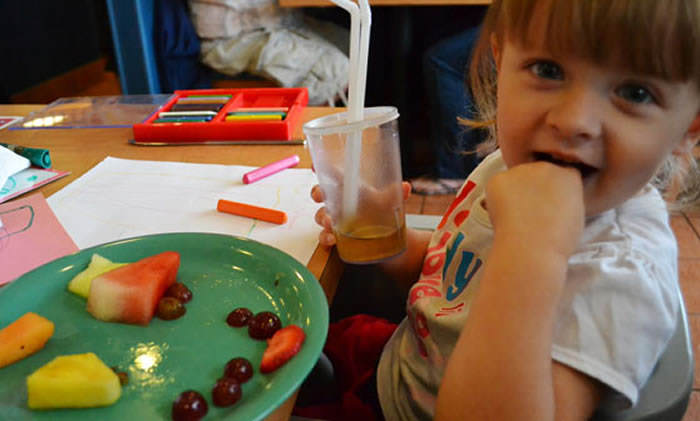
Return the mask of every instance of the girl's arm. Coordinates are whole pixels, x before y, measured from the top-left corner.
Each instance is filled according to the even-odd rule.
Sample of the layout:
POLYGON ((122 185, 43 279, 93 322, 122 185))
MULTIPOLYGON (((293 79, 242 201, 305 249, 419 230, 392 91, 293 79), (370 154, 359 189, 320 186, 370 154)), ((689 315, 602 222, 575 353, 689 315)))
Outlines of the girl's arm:
POLYGON ((469 316, 448 362, 439 392, 435 420, 522 420, 587 419, 597 405, 601 387, 589 377, 551 360, 552 335, 556 310, 566 277, 568 258, 574 251, 582 230, 584 217, 582 184, 577 172, 545 163, 536 163, 517 166, 493 178, 487 187, 487 206, 494 228, 494 243, 484 267, 480 285, 471 307, 469 316))
POLYGON ((436 420, 538 420, 588 419, 598 401, 598 388, 591 378, 550 360, 554 314, 566 271, 566 260, 557 254, 531 248, 531 244, 514 244, 508 241, 495 243, 485 267, 480 287, 471 309, 470 314, 447 366, 438 397, 436 420))
POLYGON ((407 228, 406 235, 407 248, 405 252, 394 258, 381 263, 378 265, 381 270, 396 283, 398 289, 405 295, 410 288, 418 279, 429 243, 433 232, 429 231, 410 229, 407 228))

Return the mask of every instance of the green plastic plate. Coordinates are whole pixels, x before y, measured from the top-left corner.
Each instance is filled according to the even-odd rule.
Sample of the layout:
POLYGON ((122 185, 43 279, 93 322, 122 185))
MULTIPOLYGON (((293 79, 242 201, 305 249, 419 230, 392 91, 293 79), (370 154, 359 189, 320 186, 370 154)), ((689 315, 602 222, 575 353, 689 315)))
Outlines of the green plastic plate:
POLYGON ((0 328, 5 326, 28 311, 36 312, 54 322, 56 331, 44 348, 28 358, 0 369, 0 420, 171 420, 172 401, 182 392, 189 389, 198 390, 206 399, 210 410, 204 420, 260 420, 274 410, 292 394, 310 372, 321 353, 328 329, 328 307, 326 298, 317 280, 302 264, 283 252, 252 240, 216 234, 175 233, 138 237, 89 248, 46 264, 26 274, 0 290, 0 328), (94 252, 116 262, 131 262, 166 250, 178 251, 182 257, 177 279, 192 290, 194 299, 186 304, 187 313, 179 319, 166 321, 154 318, 147 327, 98 321, 86 312, 86 300, 67 291, 66 287, 70 279, 86 267, 94 252), (109 366, 115 366, 128 373, 129 383, 123 389, 121 398, 111 407, 33 411, 27 408, 25 378, 57 355, 93 352, 109 366), (250 338, 245 328, 232 328, 225 323, 228 313, 238 307, 246 307, 254 312, 274 311, 284 324, 298 324, 307 334, 302 350, 286 364, 271 374, 260 374, 258 369, 266 343, 250 338), (214 407, 211 400, 211 390, 228 360, 239 356, 248 358, 255 369, 255 376, 242 386, 243 398, 236 404, 227 408, 214 407))

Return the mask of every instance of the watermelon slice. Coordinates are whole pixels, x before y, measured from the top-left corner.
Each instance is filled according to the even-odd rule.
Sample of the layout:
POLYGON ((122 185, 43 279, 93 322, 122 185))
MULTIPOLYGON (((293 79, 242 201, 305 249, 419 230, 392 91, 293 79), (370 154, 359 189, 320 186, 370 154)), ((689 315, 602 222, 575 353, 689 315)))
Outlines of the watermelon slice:
POLYGON ((175 283, 180 262, 180 254, 171 250, 162 253, 145 258, 105 273, 93 279, 91 285, 87 302, 87 311, 101 321, 148 325, 155 313, 159 301, 168 287, 175 283))

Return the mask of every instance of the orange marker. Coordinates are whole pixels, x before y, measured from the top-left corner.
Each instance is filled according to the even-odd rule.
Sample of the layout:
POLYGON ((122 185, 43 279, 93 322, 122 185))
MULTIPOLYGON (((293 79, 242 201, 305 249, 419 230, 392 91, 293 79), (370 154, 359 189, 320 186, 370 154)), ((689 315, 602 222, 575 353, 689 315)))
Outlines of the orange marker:
POLYGON ((247 204, 220 199, 217 205, 217 211, 257 219, 276 224, 284 224, 287 220, 287 216, 285 212, 273 209, 265 208, 247 204))

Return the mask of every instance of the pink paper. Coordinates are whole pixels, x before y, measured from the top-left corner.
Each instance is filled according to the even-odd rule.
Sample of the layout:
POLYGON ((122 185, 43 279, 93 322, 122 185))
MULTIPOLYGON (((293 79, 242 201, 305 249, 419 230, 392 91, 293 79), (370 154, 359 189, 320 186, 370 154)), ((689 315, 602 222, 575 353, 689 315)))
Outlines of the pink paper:
POLYGON ((60 223, 42 195, 38 193, 21 199, 17 199, 0 205, 0 285, 10 282, 25 273, 43 264, 79 250, 60 223))

